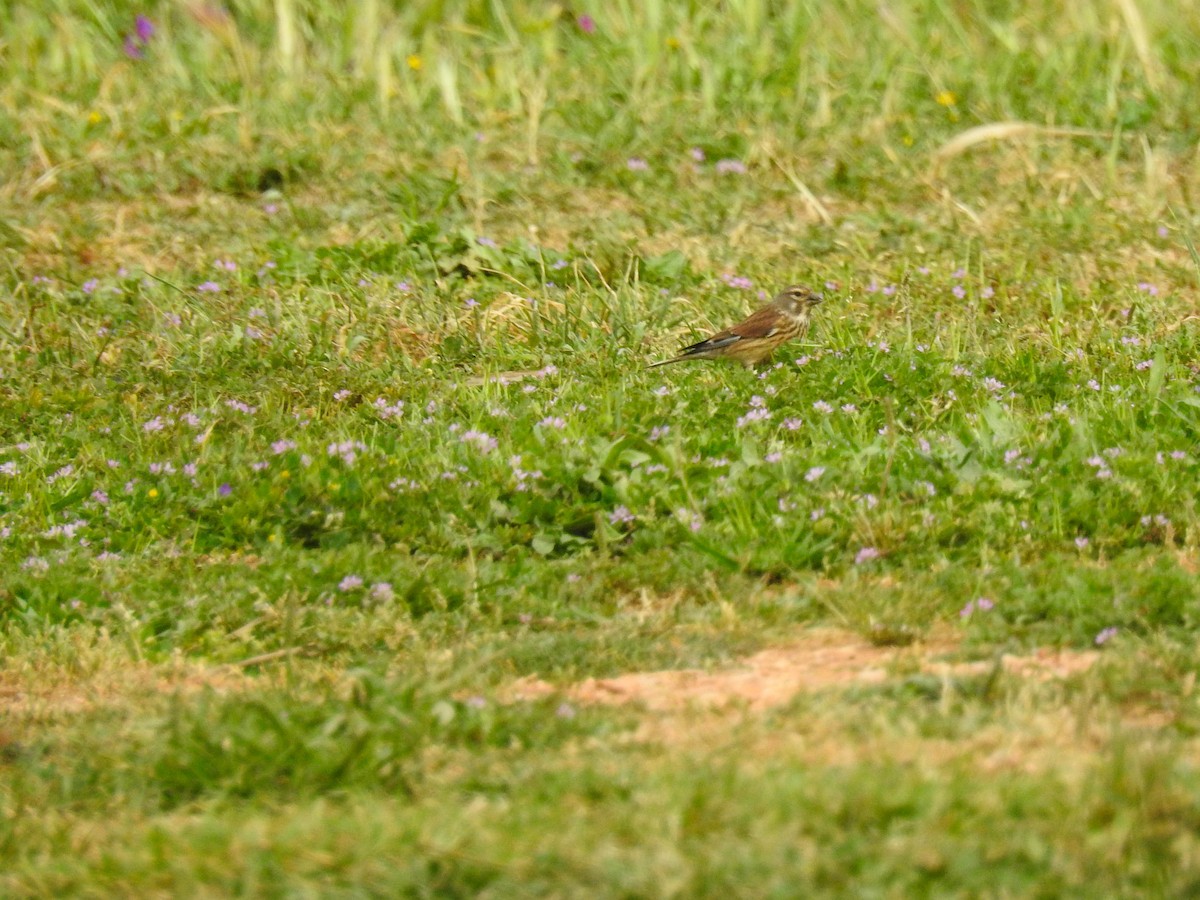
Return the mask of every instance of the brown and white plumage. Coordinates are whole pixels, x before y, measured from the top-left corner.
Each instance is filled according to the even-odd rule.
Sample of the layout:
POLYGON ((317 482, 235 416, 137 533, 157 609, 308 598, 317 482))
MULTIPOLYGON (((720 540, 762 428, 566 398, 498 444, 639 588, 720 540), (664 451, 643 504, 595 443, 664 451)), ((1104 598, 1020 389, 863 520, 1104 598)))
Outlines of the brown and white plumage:
POLYGON ((783 290, 768 304, 753 313, 743 321, 704 340, 683 348, 678 356, 652 364, 650 368, 686 360, 713 359, 731 359, 750 367, 766 361, 778 347, 787 342, 802 337, 808 330, 811 309, 823 301, 823 296, 802 285, 793 285, 783 290))

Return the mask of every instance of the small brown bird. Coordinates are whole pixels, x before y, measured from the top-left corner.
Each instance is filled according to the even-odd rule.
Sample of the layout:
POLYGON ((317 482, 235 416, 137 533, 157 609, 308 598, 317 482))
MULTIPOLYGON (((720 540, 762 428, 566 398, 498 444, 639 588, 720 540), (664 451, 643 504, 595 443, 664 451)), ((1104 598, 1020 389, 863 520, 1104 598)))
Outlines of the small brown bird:
POLYGON ((811 309, 823 301, 823 295, 801 285, 793 285, 783 290, 767 305, 756 311, 740 323, 719 332, 707 339, 683 348, 678 356, 652 364, 649 368, 692 359, 728 359, 737 361, 749 368, 767 360, 778 347, 792 340, 802 337, 808 330, 811 309))

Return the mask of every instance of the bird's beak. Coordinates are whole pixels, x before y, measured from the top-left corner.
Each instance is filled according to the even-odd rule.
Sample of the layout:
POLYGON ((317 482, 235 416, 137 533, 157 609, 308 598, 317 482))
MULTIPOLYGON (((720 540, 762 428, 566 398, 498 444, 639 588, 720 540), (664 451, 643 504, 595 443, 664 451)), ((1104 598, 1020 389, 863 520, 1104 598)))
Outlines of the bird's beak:
POLYGON ((814 293, 812 296, 815 303, 819 304, 823 302, 825 298, 822 293, 814 293))

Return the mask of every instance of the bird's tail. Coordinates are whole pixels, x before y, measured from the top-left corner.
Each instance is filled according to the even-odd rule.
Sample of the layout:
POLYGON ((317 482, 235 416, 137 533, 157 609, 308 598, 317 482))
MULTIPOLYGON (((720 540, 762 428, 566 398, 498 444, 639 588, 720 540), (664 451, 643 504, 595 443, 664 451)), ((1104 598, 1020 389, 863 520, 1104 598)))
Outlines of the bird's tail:
POLYGON ((666 365, 683 361, 689 358, 689 355, 685 354, 672 358, 671 358, 654 363, 646 367, 648 369, 666 365))

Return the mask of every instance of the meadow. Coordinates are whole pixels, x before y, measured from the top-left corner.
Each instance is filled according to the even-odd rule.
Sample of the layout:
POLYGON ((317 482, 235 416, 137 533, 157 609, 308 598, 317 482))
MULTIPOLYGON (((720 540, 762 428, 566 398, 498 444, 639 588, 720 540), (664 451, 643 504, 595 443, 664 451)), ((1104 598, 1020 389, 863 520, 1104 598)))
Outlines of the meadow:
POLYGON ((472 1, 17 2, 0 7, 0 888, 4 896, 351 896, 622 897, 1193 896, 1200 888, 1200 714, 1195 695, 1200 614, 1200 383, 1194 74, 1200 58, 1200 8, 1165 0, 830 2, 795 0, 568 5, 472 1), (824 290, 811 332, 758 371, 711 362, 645 367, 735 321, 792 282, 824 290))

